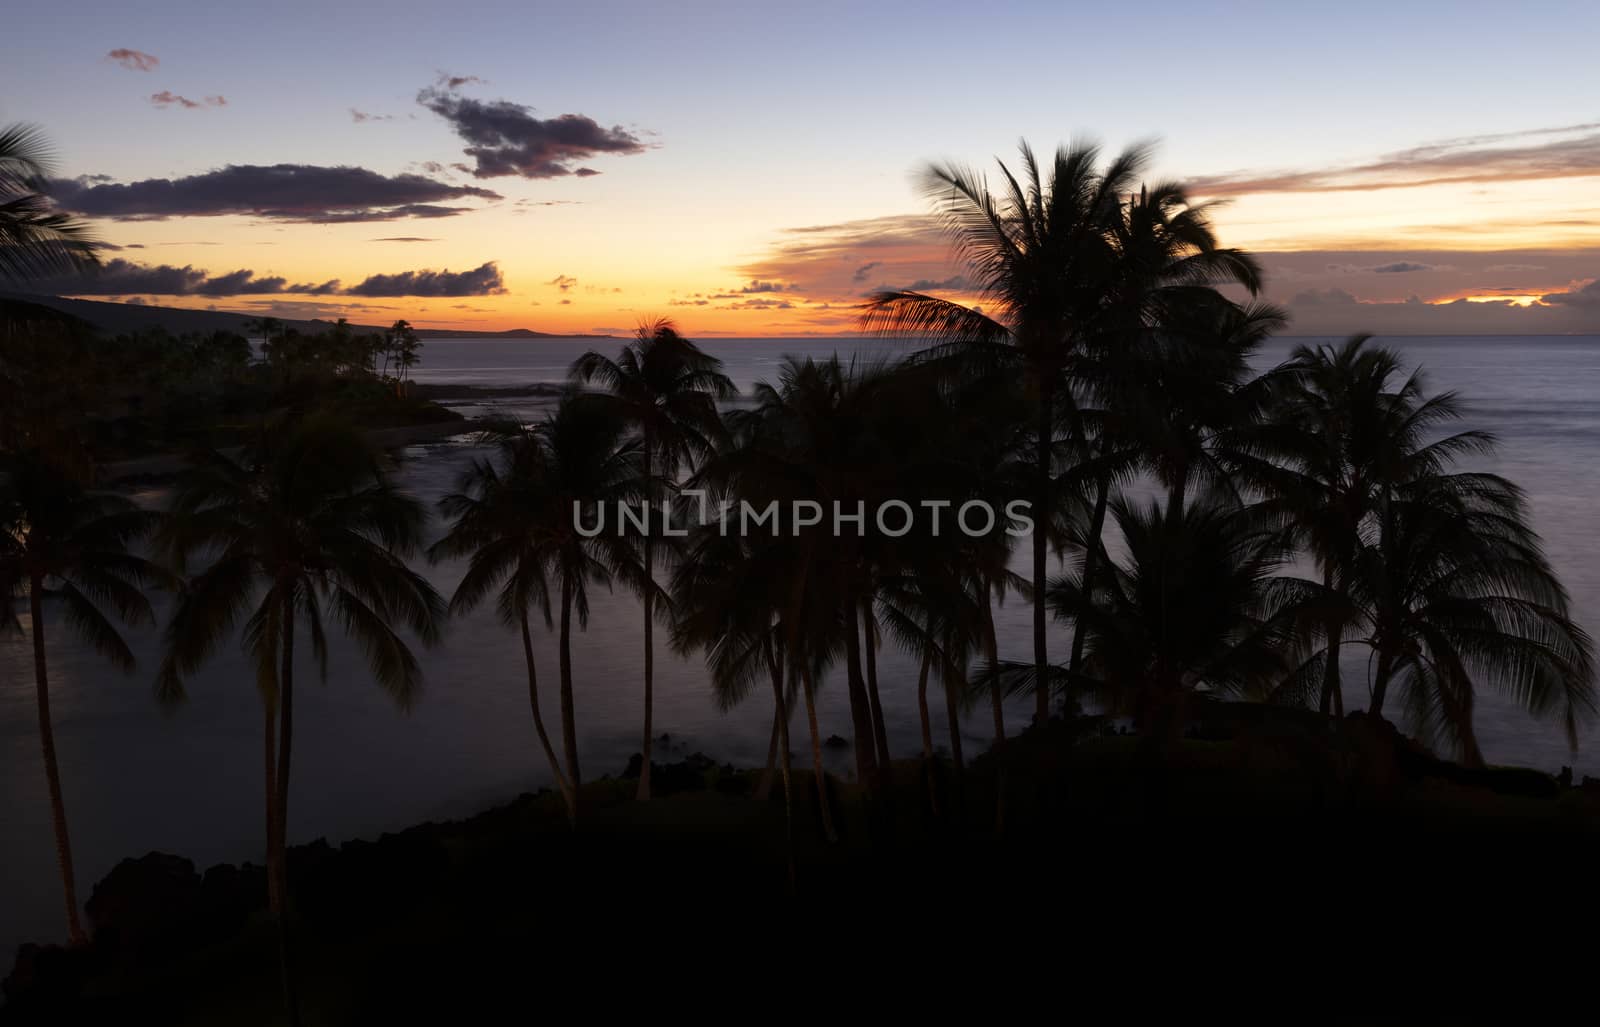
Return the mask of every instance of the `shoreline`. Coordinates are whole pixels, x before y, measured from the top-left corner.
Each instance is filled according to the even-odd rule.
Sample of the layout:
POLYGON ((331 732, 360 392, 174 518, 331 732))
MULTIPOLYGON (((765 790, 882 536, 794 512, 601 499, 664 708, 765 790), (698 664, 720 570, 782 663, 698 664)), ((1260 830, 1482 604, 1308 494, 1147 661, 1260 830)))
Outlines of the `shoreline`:
MULTIPOLYGON (((480 422, 474 419, 463 419, 365 430, 363 434, 373 445, 386 450, 468 434, 474 431, 480 422)), ((100 465, 101 479, 103 483, 126 482, 132 479, 168 477, 182 471, 188 462, 183 453, 168 452, 149 456, 110 462, 100 465)), ((237 454, 242 447, 229 447, 220 451, 229 456, 237 454)))

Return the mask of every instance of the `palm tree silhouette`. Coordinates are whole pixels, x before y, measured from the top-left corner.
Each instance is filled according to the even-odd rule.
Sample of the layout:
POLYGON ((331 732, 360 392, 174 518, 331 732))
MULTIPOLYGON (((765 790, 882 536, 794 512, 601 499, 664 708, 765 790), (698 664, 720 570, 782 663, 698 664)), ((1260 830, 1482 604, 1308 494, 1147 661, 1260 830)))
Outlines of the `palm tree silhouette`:
MULTIPOLYGON (((863 329, 932 340, 932 357, 954 360, 966 373, 1004 369, 1021 374, 1034 408, 1034 517, 1049 518, 1057 500, 1054 476, 1056 438, 1063 413, 1076 403, 1082 360, 1134 342, 1183 303, 1223 282, 1239 282, 1253 291, 1259 288, 1259 271, 1246 255, 1217 246, 1204 207, 1189 205, 1180 187, 1163 183, 1124 202, 1148 160, 1148 146, 1131 147, 1100 168, 1098 147, 1086 144, 1060 148, 1046 170, 1025 142, 1021 145, 1022 179, 997 160, 1003 187, 993 194, 983 176, 955 164, 929 167, 923 183, 982 301, 981 309, 907 290, 881 292, 870 299, 862 318, 863 329)), ((1035 718, 1047 718, 1049 669, 1044 592, 1050 539, 1042 523, 1033 535, 1035 718)), ((1092 582, 1098 566, 1098 538, 1111 481, 1101 477, 1084 568, 1092 582)))
POLYGON ((589 613, 588 586, 595 583, 609 588, 614 580, 644 591, 643 572, 630 539, 621 535, 619 525, 601 520, 609 508, 615 518, 620 504, 635 503, 646 495, 640 443, 627 437, 627 426, 613 404, 595 395, 569 395, 532 430, 543 450, 541 475, 532 516, 538 520, 559 594, 559 664, 560 704, 566 773, 575 805, 581 799, 581 782, 574 703, 571 640, 574 615, 580 629, 587 628, 589 613), (579 526, 604 525, 598 532, 579 531, 579 526))
MULTIPOLYGON (((637 433, 648 502, 653 514, 663 497, 655 476, 670 490, 677 473, 708 453, 723 431, 716 401, 730 399, 737 393, 730 379, 720 371, 721 361, 702 353, 693 343, 679 335, 670 320, 662 319, 640 325, 633 340, 614 360, 592 350, 573 363, 570 374, 575 383, 602 385, 620 418, 637 433)), ((642 599, 644 610, 644 708, 641 769, 636 796, 650 799, 653 732, 653 630, 655 614, 654 537, 661 525, 652 518, 640 544, 642 555, 642 599)))
POLYGON ((0 282, 22 283, 32 279, 83 272, 99 267, 98 244, 84 222, 57 210, 45 194, 54 165, 53 157, 39 127, 16 123, 0 130, 0 282))
POLYGON ((285 998, 291 1017, 297 1016, 286 939, 287 888, 286 847, 293 733, 294 665, 297 624, 304 622, 312 654, 327 677, 326 613, 332 615, 346 634, 359 643, 374 678, 402 709, 410 709, 423 676, 409 645, 394 626, 399 622, 427 645, 438 640, 444 604, 433 588, 404 562, 420 542, 427 515, 420 503, 396 490, 360 433, 344 422, 322 414, 293 422, 266 425, 238 460, 214 452, 197 454, 176 490, 160 540, 181 572, 191 561, 205 561, 180 594, 165 633, 166 653, 158 680, 158 695, 168 703, 183 699, 182 677, 195 673, 244 618, 242 645, 255 665, 257 687, 262 699, 269 906, 279 920, 285 998))
POLYGON ((12 454, 0 462, 0 592, 7 602, 0 612, 0 633, 22 631, 14 603, 23 596, 27 598, 34 663, 39 728, 71 943, 86 943, 77 901, 71 847, 52 724, 46 643, 46 603, 58 605, 76 635, 120 669, 131 674, 136 659, 112 619, 132 625, 153 623, 153 610, 142 589, 167 580, 161 570, 129 549, 152 528, 154 515, 138 508, 127 498, 86 490, 76 479, 36 456, 12 454))
POLYGON ((1371 633, 1366 640, 1377 659, 1368 714, 1381 717, 1389 687, 1398 686, 1412 728, 1427 741, 1443 741, 1470 767, 1484 764, 1472 722, 1477 687, 1487 684, 1536 715, 1558 715, 1570 746, 1576 749, 1578 725, 1596 715, 1594 643, 1571 617, 1569 597, 1544 556, 1539 538, 1528 525, 1524 497, 1516 486, 1494 475, 1458 473, 1427 476, 1414 483, 1386 487, 1377 511, 1377 540, 1361 547, 1349 591, 1371 633))
POLYGON ((536 606, 548 630, 553 626, 548 578, 559 536, 551 507, 549 454, 540 435, 513 425, 502 429, 497 440, 499 460, 476 459, 459 479, 457 490, 440 501, 441 512, 452 521, 446 534, 428 550, 429 558, 467 557, 468 568, 450 601, 451 614, 463 614, 478 606, 496 590, 496 612, 504 624, 520 631, 528 681, 529 699, 535 730, 571 819, 576 816, 577 804, 574 788, 554 750, 542 716, 529 618, 530 610, 536 606))
POLYGON ((1171 746, 1179 736, 1190 696, 1198 690, 1213 695, 1253 694, 1276 684, 1284 672, 1300 605, 1316 596, 1314 583, 1277 573, 1290 554, 1286 536, 1278 526, 1222 496, 1204 494, 1173 512, 1154 501, 1139 505, 1119 496, 1110 500, 1110 512, 1126 544, 1126 557, 1110 564, 1088 592, 1081 571, 1053 579, 1048 601, 1060 619, 1074 618, 1085 626, 1085 657, 1080 676, 1067 678, 1067 687, 1112 713, 1132 715, 1152 752, 1171 746))
POLYGON ((1260 424, 1235 434, 1231 457, 1239 474, 1259 491, 1266 505, 1292 522, 1300 543, 1316 563, 1328 596, 1323 621, 1324 647, 1313 666, 1303 668, 1297 679, 1302 682, 1320 668, 1320 710, 1343 717, 1344 706, 1339 657, 1353 611, 1347 594, 1367 532, 1389 487, 1443 474, 1457 458, 1492 451, 1494 437, 1482 431, 1444 431, 1462 416, 1459 398, 1449 393, 1428 396, 1421 374, 1404 375, 1401 358, 1390 349, 1372 344, 1368 336, 1356 335, 1339 345, 1300 346, 1269 378, 1270 404, 1260 424))

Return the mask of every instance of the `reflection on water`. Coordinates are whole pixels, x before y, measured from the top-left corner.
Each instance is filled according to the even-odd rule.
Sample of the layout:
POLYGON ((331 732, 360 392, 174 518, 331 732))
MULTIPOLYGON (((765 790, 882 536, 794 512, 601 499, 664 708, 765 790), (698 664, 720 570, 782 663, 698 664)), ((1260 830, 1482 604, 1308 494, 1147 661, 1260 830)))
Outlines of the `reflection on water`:
MULTIPOLYGON (((200 864, 261 858, 260 714, 249 667, 235 651, 225 650, 191 684, 188 705, 167 714, 154 704, 151 682, 159 640, 152 630, 132 635, 141 671, 123 678, 51 624, 52 706, 82 896, 121 857, 158 849, 183 854, 200 864)), ((532 731, 519 644, 486 609, 454 623, 442 645, 422 655, 428 688, 409 716, 400 714, 363 672, 358 654, 335 642, 326 687, 308 686, 298 694, 292 841, 369 835, 429 818, 457 816, 546 783, 548 774, 532 731)), ((1429 339, 1402 341, 1405 351, 1431 368, 1434 387, 1460 389, 1469 399, 1473 424, 1499 432, 1504 447, 1491 467, 1527 488, 1537 521, 1588 628, 1600 629, 1600 558, 1591 555, 1600 496, 1600 388, 1600 339, 1429 339)), ((56 938, 62 933, 46 792, 38 749, 30 651, 25 639, 0 639, 0 907, 0 960, 17 940, 56 938)), ((639 604, 631 595, 594 593, 590 630, 574 636, 577 714, 585 777, 618 772, 637 747, 642 665, 639 604)), ((766 756, 770 710, 760 700, 728 713, 718 712, 700 661, 657 653, 656 725, 670 740, 656 749, 660 760, 699 750, 719 760, 758 765, 766 756)), ((560 380, 572 359, 596 341, 428 341, 418 380, 499 386, 560 380)), ((1595 730, 1576 759, 1568 754, 1554 725, 1530 720, 1497 696, 1486 696, 1479 708, 1481 742, 1489 760, 1600 774, 1595 730)), ((706 343, 742 389, 774 373, 783 354, 877 353, 894 347, 820 340, 718 340, 706 343)), ((892 749, 906 755, 920 748, 914 703, 916 668, 908 657, 886 647, 879 667, 892 749)), ((401 484, 429 504, 449 489, 474 448, 464 442, 412 447, 397 456, 401 484)), ((1029 611, 1015 596, 997 614, 1001 656, 1026 658, 1031 649, 1029 611)), ((849 735, 848 701, 836 680, 822 689, 819 714, 823 733, 849 735)), ((535 646, 550 706, 554 706, 555 639, 543 634, 535 646)), ((531 420, 545 400, 496 397, 490 404, 503 413, 531 420)), ((459 578, 460 564, 446 563, 424 572, 447 595, 459 578)), ((1357 705, 1368 667, 1353 650, 1345 671, 1357 705)), ((979 715, 964 727, 969 753, 987 744, 987 717, 979 715)), ((1024 724, 1030 703, 1009 709, 1009 725, 1024 724)), ((1276 344, 1263 362, 1281 360, 1288 345, 1276 344)), ((835 770, 849 773, 849 757, 834 753, 835 770)), ((942 703, 934 703, 937 734, 943 731, 942 703)), ((316 673, 307 658, 299 672, 312 682, 316 673)), ((1053 648, 1060 659, 1066 642, 1058 631, 1053 648)))

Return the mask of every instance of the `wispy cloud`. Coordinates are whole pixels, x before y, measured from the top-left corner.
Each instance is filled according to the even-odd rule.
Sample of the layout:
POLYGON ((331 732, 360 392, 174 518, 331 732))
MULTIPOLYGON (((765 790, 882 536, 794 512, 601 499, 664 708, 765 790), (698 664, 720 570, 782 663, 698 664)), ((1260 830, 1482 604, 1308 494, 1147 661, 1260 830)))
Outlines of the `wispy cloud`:
POLYGON ((1326 168, 1259 172, 1245 171, 1188 180, 1187 186, 1197 195, 1219 197, 1275 192, 1334 192, 1416 187, 1428 185, 1558 179, 1600 175, 1600 122, 1443 140, 1380 156, 1373 160, 1326 168))
POLYGON ((158 107, 180 107, 186 109, 194 109, 204 107, 220 107, 228 105, 225 97, 218 95, 205 97, 201 100, 194 100, 165 90, 149 96, 149 102, 158 107))
POLYGON ((154 70, 160 63, 159 57, 135 49, 125 48, 118 48, 109 51, 105 59, 119 64, 123 67, 132 70, 146 72, 154 70))

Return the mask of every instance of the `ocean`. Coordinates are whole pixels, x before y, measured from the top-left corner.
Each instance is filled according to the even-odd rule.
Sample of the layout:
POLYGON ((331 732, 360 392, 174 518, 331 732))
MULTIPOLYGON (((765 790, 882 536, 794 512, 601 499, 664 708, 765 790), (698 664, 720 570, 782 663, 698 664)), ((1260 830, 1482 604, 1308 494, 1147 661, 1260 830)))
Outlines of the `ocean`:
MULTIPOLYGON (((262 859, 260 715, 251 672, 238 652, 225 651, 192 681, 187 705, 165 713, 152 697, 159 638, 154 630, 131 634, 140 669, 124 678, 57 626, 49 645, 55 730, 81 900, 119 859, 156 850, 184 855, 199 865, 262 859)), ((443 644, 421 654, 427 689, 410 714, 402 714, 369 679, 349 645, 333 643, 327 684, 318 685, 309 658, 299 674, 290 842, 368 837, 427 819, 459 817, 549 783, 529 715, 520 643, 485 610, 453 623, 443 644)), ((1432 337, 1388 340, 1427 372, 1432 388, 1458 390, 1468 405, 1466 425, 1491 430, 1502 439, 1498 455, 1475 466, 1505 474, 1527 489, 1534 520, 1588 630, 1600 630, 1600 337, 1432 337)), ((65 933, 36 724, 31 655, 26 639, 0 638, 0 962, 9 968, 12 947, 22 940, 61 940, 65 933)), ((593 593, 589 630, 574 637, 577 719, 585 778, 620 772, 638 746, 642 665, 639 603, 629 594, 593 593)), ((702 664, 667 652, 658 632, 655 724, 658 761, 700 752, 720 761, 757 766, 765 759, 770 719, 764 696, 728 713, 718 711, 702 664)), ((563 380, 569 363, 586 349, 619 347, 613 340, 426 340, 417 381, 504 387, 563 380)), ((1600 726, 1590 726, 1577 753, 1570 753, 1555 722, 1534 720, 1496 694, 1482 696, 1477 714, 1480 742, 1489 761, 1600 775, 1600 726)), ((716 339, 703 342, 741 389, 774 375, 784 354, 873 358, 905 349, 890 342, 814 339, 716 339)), ((402 486, 430 504, 447 492, 476 449, 461 438, 406 448, 396 470, 402 486)), ((891 747, 904 756, 920 750, 913 660, 886 644, 879 666, 891 747)), ((1025 659, 1032 648, 1028 608, 1014 596, 997 612, 1000 655, 1025 659)), ((835 680, 821 690, 821 732, 849 736, 848 704, 835 680)), ((532 418, 548 400, 513 396, 473 403, 462 410, 532 418)), ((555 707, 555 639, 542 633, 536 646, 547 711, 555 707)), ((1362 705, 1367 662, 1352 649, 1345 668, 1347 704, 1362 705)), ((988 745, 988 714, 981 711, 962 727, 968 753, 988 745)), ((446 596, 460 578, 461 564, 450 561, 423 571, 446 596)), ((1269 344, 1261 364, 1277 363, 1299 339, 1269 344)), ((1008 729, 1024 726, 1030 703, 1008 709, 1008 729)), ((942 704, 935 704, 936 738, 946 737, 942 704)), ((833 754, 834 770, 849 772, 849 756, 833 754)), ((1057 658, 1064 658, 1065 631, 1052 637, 1057 658)))

